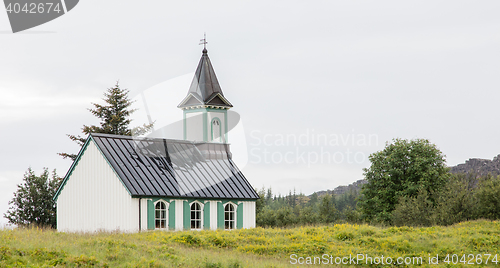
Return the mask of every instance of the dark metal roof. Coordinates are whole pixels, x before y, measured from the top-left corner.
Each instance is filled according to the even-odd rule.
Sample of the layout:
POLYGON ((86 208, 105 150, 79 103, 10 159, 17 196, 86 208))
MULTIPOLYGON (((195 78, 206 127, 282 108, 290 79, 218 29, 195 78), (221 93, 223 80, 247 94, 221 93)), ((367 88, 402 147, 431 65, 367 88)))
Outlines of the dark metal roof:
POLYGON ((136 197, 143 196, 179 197, 194 198, 202 198, 259 199, 258 195, 232 160, 228 144, 206 143, 196 143, 187 141, 152 138, 135 138, 128 136, 123 136, 104 134, 92 134, 90 135, 131 194, 136 197))
POLYGON ((207 53, 207 49, 204 49, 198 66, 187 96, 179 105, 180 108, 193 106, 206 105, 212 105, 222 107, 233 107, 232 105, 224 96, 207 53))

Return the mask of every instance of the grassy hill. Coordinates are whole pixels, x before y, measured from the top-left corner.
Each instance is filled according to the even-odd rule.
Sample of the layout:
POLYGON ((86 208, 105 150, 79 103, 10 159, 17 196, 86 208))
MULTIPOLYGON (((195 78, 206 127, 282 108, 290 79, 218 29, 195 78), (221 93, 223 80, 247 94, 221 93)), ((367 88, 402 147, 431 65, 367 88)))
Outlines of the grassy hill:
MULTIPOLYGON (((268 229, 258 228, 247 230, 223 231, 146 232, 133 234, 114 233, 76 234, 59 233, 51 230, 31 229, 0 230, 0 267, 243 267, 281 267, 296 266, 289 263, 300 262, 345 262, 350 255, 356 259, 358 265, 368 265, 371 259, 372 266, 384 256, 386 263, 389 256, 394 264, 399 260, 414 262, 421 258, 423 267, 447 266, 446 255, 451 266, 453 262, 463 266, 469 266, 459 262, 465 253, 464 262, 485 263, 488 257, 488 266, 500 268, 500 255, 500 221, 481 221, 461 223, 447 227, 412 228, 408 227, 394 227, 386 228, 363 225, 338 224, 329 226, 303 227, 284 229, 268 229), (429 265, 429 258, 438 256, 439 265, 429 265)), ((330 265, 334 267, 347 265, 330 265)))

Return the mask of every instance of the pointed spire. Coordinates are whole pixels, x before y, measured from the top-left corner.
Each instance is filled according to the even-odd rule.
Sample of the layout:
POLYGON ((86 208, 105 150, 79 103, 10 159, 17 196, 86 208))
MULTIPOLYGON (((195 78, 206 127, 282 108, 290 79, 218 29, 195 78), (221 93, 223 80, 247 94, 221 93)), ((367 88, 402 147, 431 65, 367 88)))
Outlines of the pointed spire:
MULTIPOLYGON (((233 107, 231 103, 225 98, 222 91, 209 58, 207 49, 204 47, 200 61, 197 68, 191 85, 187 95, 183 101, 178 106, 179 108, 209 107, 215 107, 225 109, 233 107)), ((202 39, 200 44, 206 45, 206 39, 202 39)))

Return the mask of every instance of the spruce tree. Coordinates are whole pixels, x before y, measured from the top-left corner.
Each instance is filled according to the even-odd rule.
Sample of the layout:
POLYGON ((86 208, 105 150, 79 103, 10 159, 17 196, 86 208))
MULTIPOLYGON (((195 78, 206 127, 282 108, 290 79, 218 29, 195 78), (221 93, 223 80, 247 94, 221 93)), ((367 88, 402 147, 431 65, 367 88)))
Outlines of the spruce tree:
POLYGON ((9 209, 4 215, 8 222, 19 226, 24 226, 31 225, 56 228, 56 204, 53 198, 62 180, 62 179, 58 177, 55 170, 52 172, 52 176, 50 178, 48 169, 44 167, 44 170, 40 176, 36 176, 33 170, 29 167, 24 176, 24 183, 17 185, 18 189, 14 194, 14 198, 9 203, 9 209))
MULTIPOLYGON (((118 81, 115 86, 108 89, 104 94, 103 100, 106 102, 106 105, 101 105, 93 102, 95 109, 88 109, 92 114, 101 119, 100 126, 90 126, 84 125, 82 131, 86 136, 92 133, 99 133, 131 136, 132 135, 140 135, 149 132, 153 127, 153 123, 140 126, 134 128, 130 128, 131 119, 128 117, 137 110, 129 108, 133 103, 128 96, 129 90, 120 88, 118 81)), ((81 146, 85 143, 87 137, 82 137, 79 135, 72 135, 68 134, 67 136, 81 146)), ((77 156, 76 154, 58 153, 64 158, 68 158, 75 160, 77 156)))
POLYGON ((335 221, 336 219, 336 210, 334 201, 334 197, 329 194, 325 194, 321 199, 320 205, 319 208, 319 215, 321 219, 324 223, 331 223, 335 221))

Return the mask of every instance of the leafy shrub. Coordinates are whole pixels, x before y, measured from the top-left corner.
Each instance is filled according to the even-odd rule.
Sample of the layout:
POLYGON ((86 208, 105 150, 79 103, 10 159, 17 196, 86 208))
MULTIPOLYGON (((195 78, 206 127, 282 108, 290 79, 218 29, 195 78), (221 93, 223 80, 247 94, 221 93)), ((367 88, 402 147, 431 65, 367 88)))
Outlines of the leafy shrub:
POLYGON ((493 220, 500 219, 500 176, 495 177, 497 178, 484 179, 480 182, 480 186, 476 194, 478 201, 479 212, 479 216, 485 218, 493 220))
POLYGON ((257 215, 257 225, 260 226, 275 227, 279 227, 292 226, 298 223, 297 218, 293 212, 292 207, 283 207, 276 210, 272 210, 266 206, 261 212, 261 213, 257 215))
POLYGON ((468 220, 475 219, 478 206, 476 197, 474 195, 474 189, 476 185, 476 180, 475 175, 456 174, 451 177, 449 182, 445 186, 437 198, 437 205, 434 212, 435 223, 439 225, 449 225, 468 220))
POLYGON ((316 213, 312 207, 306 207, 300 210, 299 219, 299 223, 303 225, 311 224, 316 223, 319 221, 319 217, 318 213, 316 213))
POLYGON ((453 174, 445 185, 441 191, 430 194, 427 192, 421 191, 418 196, 413 198, 405 197, 401 198, 392 215, 394 225, 400 226, 404 225, 413 226, 450 225, 465 221, 472 220, 479 218, 496 219, 500 219, 500 178, 494 178, 487 176, 479 180, 476 174, 453 174))
POLYGON ((434 221, 433 219, 434 215, 433 205, 426 190, 421 190, 416 197, 404 197, 400 198, 399 202, 392 213, 392 223, 397 226, 401 226, 405 225, 410 226, 429 226, 433 225, 434 221))
POLYGON ((347 206, 342 212, 341 217, 345 219, 345 221, 346 221, 350 223, 362 223, 362 215, 360 210, 358 209, 353 209, 349 206, 347 206))

